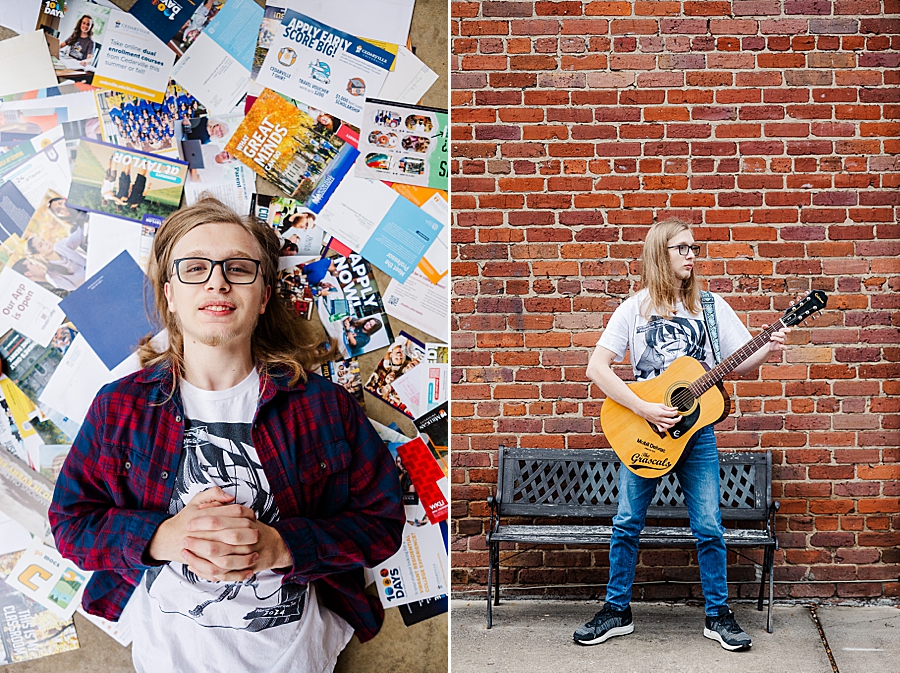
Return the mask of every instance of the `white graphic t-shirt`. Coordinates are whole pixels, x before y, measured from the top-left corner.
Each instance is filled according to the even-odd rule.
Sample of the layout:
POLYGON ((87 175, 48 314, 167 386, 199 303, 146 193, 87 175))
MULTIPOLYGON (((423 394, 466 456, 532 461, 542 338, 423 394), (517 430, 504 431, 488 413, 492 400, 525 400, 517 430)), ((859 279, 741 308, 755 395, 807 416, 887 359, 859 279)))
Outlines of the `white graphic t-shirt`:
MULTIPOLYGON (((332 671, 339 654, 354 633, 346 621, 318 603, 313 585, 282 584, 282 575, 267 569, 242 582, 211 582, 198 578, 183 563, 171 562, 147 571, 134 595, 131 622, 134 633, 133 660, 138 673, 154 671, 181 672, 231 671, 276 673, 332 671)), ((259 521, 270 524, 280 516, 250 435, 259 395, 259 376, 255 370, 244 381, 229 390, 205 391, 181 380, 185 417, 184 448, 168 513, 176 514, 199 493, 217 485, 236 498, 234 502, 253 509, 259 521)))
MULTIPOLYGON (((651 313, 648 319, 641 315, 641 309, 645 302, 649 302, 649 291, 644 289, 623 302, 614 312, 606 329, 597 343, 615 354, 617 363, 624 360, 626 351, 630 351, 632 368, 637 381, 652 379, 661 373, 678 357, 689 356, 707 364, 711 368, 716 366, 702 312, 697 315, 688 314, 680 301, 676 306, 676 313, 672 318, 666 319, 651 313)), ((729 305, 720 297, 714 294, 716 316, 718 327, 721 357, 725 359, 750 340, 751 336, 729 305)))

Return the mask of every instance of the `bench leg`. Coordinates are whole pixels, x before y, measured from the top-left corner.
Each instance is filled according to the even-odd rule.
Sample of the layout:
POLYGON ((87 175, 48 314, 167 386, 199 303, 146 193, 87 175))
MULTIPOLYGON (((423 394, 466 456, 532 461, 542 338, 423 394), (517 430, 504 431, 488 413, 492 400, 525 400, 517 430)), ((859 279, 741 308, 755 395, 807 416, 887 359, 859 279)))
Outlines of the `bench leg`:
POLYGON ((769 590, 767 624, 767 632, 771 634, 773 631, 773 616, 774 594, 774 555, 775 547, 770 547, 768 570, 769 574, 769 590))
POLYGON ((487 586, 487 629, 492 629, 492 598, 491 593, 494 568, 494 543, 489 543, 489 562, 487 586))
POLYGON ((494 598, 494 606, 500 606, 500 554, 499 543, 497 543, 495 547, 494 557, 495 569, 495 576, 494 589, 495 593, 494 598))
POLYGON ((767 545, 764 549, 764 558, 761 567, 761 576, 758 597, 757 611, 762 611, 763 607, 764 588, 766 583, 768 566, 769 548, 767 545))

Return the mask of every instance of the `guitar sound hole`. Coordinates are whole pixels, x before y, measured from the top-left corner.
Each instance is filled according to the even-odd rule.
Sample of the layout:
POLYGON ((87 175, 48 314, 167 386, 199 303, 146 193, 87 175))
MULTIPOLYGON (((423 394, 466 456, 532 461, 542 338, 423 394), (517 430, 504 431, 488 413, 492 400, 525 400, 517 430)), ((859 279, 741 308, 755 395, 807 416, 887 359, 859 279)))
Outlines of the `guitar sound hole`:
POLYGON ((671 406, 673 406, 683 413, 690 411, 693 406, 695 401, 694 397, 687 387, 681 387, 675 389, 672 394, 670 400, 671 406))

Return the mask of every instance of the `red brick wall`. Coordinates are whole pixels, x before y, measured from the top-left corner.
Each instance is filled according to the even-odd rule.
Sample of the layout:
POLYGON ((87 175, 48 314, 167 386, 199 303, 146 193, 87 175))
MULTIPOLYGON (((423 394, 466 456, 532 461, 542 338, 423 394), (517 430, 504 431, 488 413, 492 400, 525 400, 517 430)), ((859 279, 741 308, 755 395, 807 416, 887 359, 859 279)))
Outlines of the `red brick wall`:
MULTIPOLYGON (((737 410, 717 427, 720 447, 773 450, 775 496, 782 501, 776 575, 780 597, 858 598, 900 595, 900 380, 900 191, 899 0, 739 0, 706 2, 452 2, 453 132, 453 580, 455 591, 479 590, 486 580, 486 499, 496 480, 496 448, 500 443, 530 447, 607 447, 598 419, 602 393, 585 378, 585 366, 610 312, 639 286, 637 259, 649 224, 671 214, 690 220, 703 250, 699 270, 753 331, 781 314, 791 297, 814 287, 830 293, 830 309, 810 326, 794 330, 786 355, 771 358, 758 375, 731 379, 737 410)), ((606 550, 547 548, 521 554, 504 565, 503 585, 534 595, 593 595, 608 577, 606 550)), ((647 551, 641 557, 638 580, 696 580, 696 561, 688 551, 647 551)), ((642 586, 643 597, 679 597, 699 593, 695 585, 642 586)), ((752 579, 755 571, 747 564, 731 569, 731 579, 752 579)))

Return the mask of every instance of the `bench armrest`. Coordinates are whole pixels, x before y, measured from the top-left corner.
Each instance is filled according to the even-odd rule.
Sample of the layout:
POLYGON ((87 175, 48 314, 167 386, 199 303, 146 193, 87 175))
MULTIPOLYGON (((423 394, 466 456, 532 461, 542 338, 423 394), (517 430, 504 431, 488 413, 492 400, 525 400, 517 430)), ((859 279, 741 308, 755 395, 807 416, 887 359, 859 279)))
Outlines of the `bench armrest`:
POLYGON ((780 508, 780 501, 774 500, 769 508, 769 515, 766 524, 767 532, 771 537, 775 539, 775 548, 778 549, 778 542, 776 534, 775 516, 780 508))
POLYGON ((487 503, 490 508, 490 517, 489 532, 491 533, 496 532, 499 527, 500 520, 499 509, 499 500, 493 495, 489 495, 487 498, 487 503))

